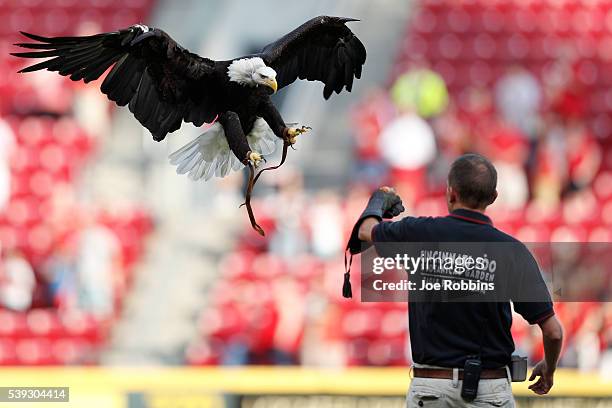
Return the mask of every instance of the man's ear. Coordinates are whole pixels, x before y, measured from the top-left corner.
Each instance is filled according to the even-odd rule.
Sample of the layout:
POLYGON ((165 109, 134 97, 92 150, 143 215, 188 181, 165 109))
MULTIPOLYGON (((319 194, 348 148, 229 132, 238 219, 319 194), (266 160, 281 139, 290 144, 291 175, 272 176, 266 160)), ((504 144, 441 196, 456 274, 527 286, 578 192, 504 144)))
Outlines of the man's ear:
POLYGON ((447 200, 449 204, 453 204, 457 202, 458 196, 457 198, 457 194, 455 191, 451 186, 447 186, 447 192, 446 190, 447 200))
POLYGON ((497 190, 495 190, 494 194, 489 204, 490 205, 494 203, 498 196, 498 194, 497 190))

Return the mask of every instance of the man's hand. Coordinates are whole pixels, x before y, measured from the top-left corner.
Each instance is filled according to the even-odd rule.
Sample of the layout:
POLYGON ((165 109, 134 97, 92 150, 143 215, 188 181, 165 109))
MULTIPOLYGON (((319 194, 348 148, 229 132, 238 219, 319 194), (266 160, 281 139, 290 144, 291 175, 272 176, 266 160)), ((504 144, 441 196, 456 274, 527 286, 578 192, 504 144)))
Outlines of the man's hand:
POLYGON ((558 320, 554 314, 538 323, 542 331, 543 342, 545 359, 539 362, 534 368, 529 381, 533 380, 537 377, 539 377, 537 381, 529 386, 533 392, 540 395, 547 394, 553 385, 553 378, 563 342, 563 330, 558 320))
POLYGON ((371 233, 374 226, 380 222, 384 218, 392 218, 400 214, 404 209, 401 199, 392 187, 385 187, 378 188, 371 196, 366 207, 353 228, 348 244, 348 248, 352 254, 360 253, 365 249, 363 243, 372 241, 371 233))
POLYGON ((391 218, 395 217, 405 210, 404 209, 401 199, 397 194, 393 188, 387 186, 383 186, 373 193, 371 197, 370 202, 375 201, 380 202, 382 213, 382 218, 391 218))
POLYGON ((379 223, 384 218, 393 218, 400 214, 404 209, 401 199, 396 193, 394 189, 390 187, 384 186, 375 191, 372 195, 369 201, 366 209, 360 218, 352 234, 352 241, 353 245, 357 245, 357 240, 368 242, 372 242, 372 231, 375 225, 379 223))
POLYGON ((529 381, 532 381, 539 377, 537 381, 527 387, 532 390, 535 394, 542 395, 547 394, 553 385, 554 370, 550 370, 547 365, 545 360, 542 360, 535 366, 529 379, 529 381))

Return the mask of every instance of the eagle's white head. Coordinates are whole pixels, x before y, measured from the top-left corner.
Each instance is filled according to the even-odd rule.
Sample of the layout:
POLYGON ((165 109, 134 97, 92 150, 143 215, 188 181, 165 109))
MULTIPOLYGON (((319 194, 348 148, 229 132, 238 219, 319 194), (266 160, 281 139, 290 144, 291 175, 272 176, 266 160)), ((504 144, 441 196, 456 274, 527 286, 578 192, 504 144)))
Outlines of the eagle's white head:
POLYGON ((275 93, 277 89, 276 72, 270 67, 266 66, 263 60, 257 56, 252 58, 245 58, 233 61, 228 68, 228 75, 231 81, 239 83, 240 85, 254 87, 260 85, 270 87, 275 93))

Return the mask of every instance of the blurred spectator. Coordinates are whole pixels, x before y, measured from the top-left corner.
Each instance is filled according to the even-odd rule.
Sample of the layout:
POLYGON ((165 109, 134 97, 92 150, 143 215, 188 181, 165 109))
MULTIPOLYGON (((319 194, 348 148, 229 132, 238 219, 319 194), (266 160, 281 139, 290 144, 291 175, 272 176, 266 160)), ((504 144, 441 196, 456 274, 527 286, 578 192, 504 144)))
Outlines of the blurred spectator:
POLYGON ((514 210, 522 208, 527 202, 529 198, 529 190, 528 179, 524 168, 529 152, 529 145, 523 133, 513 125, 502 120, 493 125, 482 138, 481 151, 491 158, 498 172, 498 198, 495 205, 514 210))
POLYGON ((570 61, 560 63, 558 69, 562 72, 561 76, 562 80, 560 83, 550 85, 551 89, 548 91, 551 101, 551 112, 558 116, 560 121, 576 121, 584 120, 588 104, 587 96, 582 84, 575 76, 575 68, 562 65, 573 64, 570 61))
POLYGON ((71 309, 77 307, 77 277, 75 252, 75 248, 68 241, 61 244, 57 250, 50 258, 43 269, 47 282, 49 294, 53 305, 61 309, 71 309))
POLYGON ((535 162, 532 175, 532 194, 535 200, 539 203, 548 206, 556 206, 560 199, 567 172, 567 164, 565 158, 566 147, 565 132, 563 126, 555 120, 556 116, 549 114, 547 117, 546 124, 540 141, 537 146, 535 156, 535 162))
MULTIPOLYGON (((88 218, 79 234, 78 239, 77 268, 78 273, 79 309, 90 312, 100 318, 110 317, 114 310, 114 281, 120 262, 119 243, 114 233, 104 226, 95 223, 94 219, 88 218)), ((91 214, 86 217, 93 217, 91 214)))
POLYGON ((497 109, 504 120, 521 130, 522 134, 531 139, 535 138, 539 120, 539 112, 542 100, 542 92, 538 81, 533 74, 521 66, 516 65, 509 68, 505 74, 498 80, 495 86, 495 101, 497 109))
POLYGON ((353 179, 372 187, 373 188, 384 183, 386 179, 388 171, 388 166, 381 159, 378 144, 379 136, 383 128, 396 114, 396 108, 391 102, 387 93, 381 90, 375 90, 370 93, 364 98, 364 102, 355 107, 352 116, 352 121, 355 132, 354 138, 355 144, 355 152, 356 159, 352 173, 353 179))
MULTIPOLYGON (((108 134, 110 129, 111 120, 110 116, 111 112, 107 97, 99 90, 97 86, 92 86, 78 81, 74 86, 79 88, 79 92, 76 92, 74 96, 74 115, 80 126, 85 130, 87 134, 100 138, 108 134)), ((77 27, 77 35, 82 36, 93 35, 102 31, 100 25, 94 22, 87 21, 77 27)))
POLYGON ((605 312, 604 319, 604 326, 602 331, 602 335, 604 347, 602 354, 602 358, 600 370, 601 375, 607 378, 612 378, 612 303, 607 301, 603 306, 605 312))
POLYGON ((420 170, 424 168, 433 160, 436 155, 436 143, 433 132, 430 125, 414 113, 404 113, 383 129, 378 146, 383 156, 393 168, 403 170, 420 170))
POLYGON ((598 171, 602 160, 602 154, 600 146, 594 138, 588 131, 584 123, 577 121, 570 121, 567 127, 566 138, 566 145, 568 169, 568 181, 566 191, 578 190, 590 185, 598 171))
POLYGON ((301 215, 305 212, 306 198, 303 189, 303 176, 298 170, 285 165, 282 170, 268 179, 276 183, 277 194, 268 196, 268 203, 273 209, 270 213, 275 219, 276 231, 270 239, 270 252, 285 258, 289 259, 305 251, 308 243, 307 239, 302 229, 303 228, 301 215))
MULTIPOLYGON (((491 125, 491 121, 494 116, 493 98, 489 89, 485 87, 475 86, 470 86, 463 91, 457 103, 457 107, 461 109, 459 118, 465 123, 467 127, 471 130, 472 134, 484 134, 484 130, 488 129, 491 125)), ((472 140, 471 143, 476 144, 477 140, 472 140)))
MULTIPOLYGON (((23 99, 17 99, 15 107, 17 113, 31 115, 48 115, 56 117, 70 112, 73 99, 74 91, 70 80, 53 72, 45 71, 39 71, 20 77, 20 79, 31 91, 31 93, 25 94, 23 99)), ((23 63, 24 68, 29 63, 23 63)))
POLYGON ((323 192, 318 194, 312 206, 310 218, 311 222, 311 244, 313 253, 318 257, 322 259, 329 259, 339 254, 344 248, 344 237, 342 229, 342 212, 338 197, 331 192, 323 192))
POLYGON ((599 333, 601 326, 603 316, 602 315, 603 309, 596 309, 591 311, 588 315, 584 316, 583 324, 576 337, 576 345, 578 369, 582 371, 592 371, 597 368, 600 362, 601 354, 601 347, 599 333))
POLYGON ((33 294, 36 285, 36 281, 33 269, 20 251, 16 250, 9 250, 5 258, 0 273, 0 303, 5 307, 17 311, 22 311, 26 310, 31 306, 33 294))
POLYGON ((11 188, 10 159, 15 147, 15 136, 10 126, 0 117, 0 211, 4 210, 8 202, 10 196, 11 188))
POLYGON ((274 296, 275 307, 278 313, 278 318, 275 329, 272 356, 275 364, 279 365, 296 364, 298 361, 297 357, 303 333, 304 321, 304 296, 301 292, 297 284, 291 277, 286 276, 276 279, 272 284, 272 292, 274 296))
POLYGON ((529 190, 527 177, 523 167, 516 163, 501 161, 495 161, 493 162, 498 174, 498 198, 495 204, 510 210, 516 210, 524 207, 529 197, 529 190))
POLYGON ((313 284, 312 290, 307 296, 305 304, 305 323, 303 339, 301 346, 301 361, 303 365, 323 367, 341 367, 346 365, 346 347, 345 340, 339 332, 338 325, 342 315, 339 307, 331 302, 324 292, 320 280, 313 284))
POLYGON ((378 138, 382 130, 393 118, 396 114, 396 109, 389 99, 387 92, 379 89, 370 92, 364 99, 364 101, 357 105, 353 110, 352 121, 355 132, 354 140, 356 144, 355 149, 355 153, 358 159, 366 161, 375 161, 380 159, 380 155, 378 147, 378 138))
POLYGON ((436 191, 445 191, 446 185, 448 171, 453 160, 457 157, 467 152, 471 147, 470 132, 464 121, 460 120, 455 104, 451 103, 444 113, 432 121, 432 125, 434 130, 438 148, 438 153, 434 161, 430 167, 430 184, 436 191))
POLYGON ((379 146, 382 155, 392 168, 395 177, 412 188, 412 197, 420 197, 426 192, 426 173, 427 167, 436 156, 437 148, 432 128, 427 122, 412 112, 405 112, 389 124, 383 131, 380 137, 379 146))
POLYGON ((403 74, 398 77, 391 87, 390 92, 390 96, 394 103, 401 112, 411 111, 417 113, 420 117, 429 119, 440 114, 446 109, 449 100, 447 87, 443 78, 437 73, 429 69, 414 69, 403 74))

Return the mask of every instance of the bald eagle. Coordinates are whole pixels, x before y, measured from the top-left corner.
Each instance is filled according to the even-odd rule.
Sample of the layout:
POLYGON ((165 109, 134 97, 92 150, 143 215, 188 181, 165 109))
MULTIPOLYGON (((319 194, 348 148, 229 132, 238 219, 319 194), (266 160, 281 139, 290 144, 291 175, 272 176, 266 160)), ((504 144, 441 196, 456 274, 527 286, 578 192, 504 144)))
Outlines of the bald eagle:
POLYGON ((112 67, 101 85, 101 91, 119 106, 127 105, 138 121, 150 131, 155 141, 162 141, 167 134, 178 130, 184 120, 200 127, 205 123, 213 123, 202 135, 170 155, 170 162, 176 166, 179 174, 188 174, 193 180, 223 177, 248 165, 250 172, 246 203, 253 228, 263 235, 263 230, 257 225, 250 206, 250 193, 261 171, 254 177, 254 170, 275 147, 275 140, 283 140, 282 165, 287 153, 287 147, 296 143, 296 137, 310 128, 287 126, 270 99, 271 94, 299 79, 324 82, 324 99, 343 90, 351 91, 354 77, 359 79, 366 59, 365 46, 344 23, 357 20, 349 18, 321 16, 308 21, 276 41, 264 47, 260 53, 223 61, 217 61, 199 56, 183 48, 162 30, 139 24, 118 31, 82 37, 47 37, 21 32, 24 36, 36 42, 14 44, 34 51, 15 53, 11 55, 26 58, 50 58, 18 72, 23 73, 46 69, 85 83, 98 79, 112 67))

